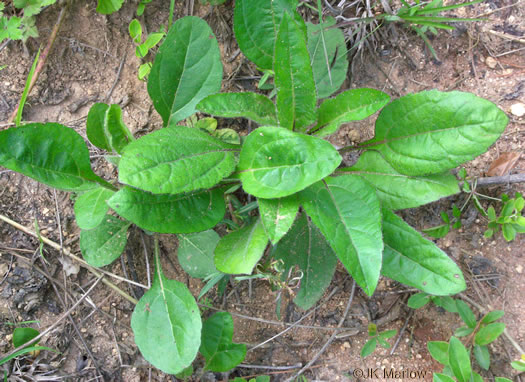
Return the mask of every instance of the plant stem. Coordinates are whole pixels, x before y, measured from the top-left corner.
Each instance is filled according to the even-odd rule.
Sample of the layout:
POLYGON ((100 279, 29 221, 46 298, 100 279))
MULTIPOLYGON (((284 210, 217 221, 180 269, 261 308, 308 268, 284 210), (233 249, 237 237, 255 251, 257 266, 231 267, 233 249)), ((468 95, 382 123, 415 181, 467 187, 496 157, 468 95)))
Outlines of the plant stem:
POLYGON ((171 27, 173 22, 174 8, 175 4, 175 0, 170 0, 170 10, 168 24, 168 33, 171 27))

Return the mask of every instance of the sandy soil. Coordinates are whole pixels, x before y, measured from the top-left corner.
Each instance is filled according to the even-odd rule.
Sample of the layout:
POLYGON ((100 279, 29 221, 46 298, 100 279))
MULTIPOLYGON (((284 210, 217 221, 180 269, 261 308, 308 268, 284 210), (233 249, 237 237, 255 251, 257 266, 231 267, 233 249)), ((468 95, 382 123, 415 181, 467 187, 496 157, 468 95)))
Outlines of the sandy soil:
MULTIPOLYGON (((449 13, 458 17, 488 16, 488 22, 461 23, 455 32, 441 32, 432 42, 440 61, 434 60, 420 38, 399 26, 377 37, 374 53, 365 48, 353 57, 352 70, 342 89, 361 87, 379 88, 395 97, 427 89, 468 91, 493 101, 511 118, 505 133, 489 151, 466 165, 469 176, 483 177, 492 162, 503 152, 523 153, 525 137, 524 119, 510 113, 512 105, 525 102, 525 52, 523 42, 525 31, 525 5, 503 0, 495 0, 449 13)), ((137 80, 138 61, 127 28, 137 6, 129 3, 111 17, 96 14, 94 1, 72 3, 46 67, 30 97, 23 116, 26 121, 56 121, 73 128, 85 137, 85 117, 92 103, 103 101, 122 104, 125 122, 136 136, 161 127, 161 120, 152 107, 144 82, 137 80)), ((386 380, 383 376, 366 378, 367 369, 423 372, 425 380, 432 380, 432 372, 441 370, 425 348, 428 340, 446 340, 460 324, 460 318, 430 304, 414 313, 405 305, 411 290, 383 278, 374 297, 368 299, 358 288, 344 327, 358 328, 336 338, 305 375, 308 380, 329 381, 386 380), (364 360, 358 355, 367 338, 366 324, 376 322, 381 330, 403 330, 394 353, 382 348, 364 360)), ((65 318, 41 343, 62 352, 58 355, 49 352, 8 364, 24 381, 47 375, 73 381, 89 381, 101 372, 106 380, 124 381, 171 380, 150 367, 137 350, 129 324, 133 306, 101 283, 71 316, 80 332, 65 318)), ((34 327, 47 328, 64 312, 61 300, 69 307, 89 287, 93 275, 69 262, 64 265, 60 253, 46 246, 43 253, 50 264, 41 264, 37 240, 4 223, 0 223, 0 324, 0 354, 10 351, 12 327, 4 323, 38 320, 34 327)), ((463 295, 484 308, 505 310, 504 322, 515 341, 525 349, 525 318, 524 235, 509 244, 499 234, 490 240, 482 237, 487 224, 471 205, 463 215, 463 227, 436 241, 461 267, 470 286, 463 295)), ((268 374, 276 381, 284 380, 298 371, 298 367, 279 371, 279 367, 307 364, 326 343, 343 314, 352 289, 352 280, 340 264, 333 280, 314 314, 300 322, 308 327, 299 327, 248 353, 244 365, 229 374, 206 374, 201 380, 225 380, 229 377, 268 374)), ((67 193, 52 190, 14 172, 0 170, 0 213, 32 229, 36 218, 42 234, 77 254, 79 229, 74 222, 73 202, 67 193)), ((277 294, 264 279, 230 284, 224 299, 211 292, 206 300, 213 308, 229 310, 235 317, 235 341, 255 346, 285 329, 284 323, 296 322, 304 313, 292 303, 289 294, 283 293, 283 317, 279 321, 275 312, 277 294)), ((232 3, 212 9, 195 3, 194 15, 204 16, 218 37, 225 68, 223 87, 225 91, 254 90, 257 71, 239 52, 232 34, 232 3)), ((0 94, 0 125, 18 104, 32 60, 23 54, 22 45, 13 42, 0 52, 0 94)), ((118 275, 135 271, 138 281, 147 283, 144 249, 151 256, 151 244, 146 239, 144 248, 139 231, 131 231, 126 257, 105 268, 118 275)), ((401 212, 404 218, 418 230, 440 224, 439 211, 451 212, 453 204, 463 205, 468 195, 457 195, 420 208, 401 212)), ((490 347, 493 355, 491 371, 479 373, 488 381, 497 376, 520 379, 508 364, 520 355, 508 341, 500 339, 490 347)), ((203 282, 187 277, 176 261, 177 240, 173 234, 161 236, 164 268, 168 276, 185 282, 197 296, 203 282)), ((361 141, 371 136, 374 118, 342 128, 331 140, 340 145, 361 141)), ((38 17, 40 38, 28 41, 27 48, 32 55, 46 41, 58 15, 58 7, 50 7, 38 17)), ((165 2, 151 2, 141 20, 151 33, 167 22, 168 6, 165 2)), ((117 175, 114 166, 105 164, 98 149, 90 145, 94 170, 108 179, 117 175)), ((490 197, 525 191, 523 184, 509 184, 481 190, 490 197)), ((245 120, 219 120, 245 134, 248 128, 245 120)), ((523 154, 512 173, 525 172, 525 158, 523 154)), ((187 13, 185 4, 177 4, 177 18, 187 13)), ((118 281, 120 287, 132 294, 139 292, 118 281)), ((414 380, 409 378, 393 378, 389 380, 414 380)))

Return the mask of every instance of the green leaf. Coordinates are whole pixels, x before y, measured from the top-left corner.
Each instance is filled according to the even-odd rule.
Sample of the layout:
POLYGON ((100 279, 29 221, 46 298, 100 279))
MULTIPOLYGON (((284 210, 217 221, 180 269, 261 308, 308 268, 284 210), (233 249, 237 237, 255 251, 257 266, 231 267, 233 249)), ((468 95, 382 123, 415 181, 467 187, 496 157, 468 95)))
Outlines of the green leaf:
POLYGON ((245 191, 259 198, 279 198, 293 194, 305 188, 332 173, 340 163, 342 159, 336 149, 328 142, 318 138, 296 133, 277 127, 260 127, 254 131, 246 138, 241 151, 238 167, 239 175, 245 191))
POLYGON ((483 346, 475 345, 473 351, 473 353, 477 361, 481 368, 485 369, 483 370, 488 370, 490 366, 490 353, 487 347, 488 346, 483 346))
POLYGON ((138 71, 138 77, 141 81, 142 80, 147 76, 148 76, 151 70, 152 66, 153 65, 149 62, 147 62, 145 63, 140 65, 138 71))
POLYGON ((456 381, 452 378, 444 374, 438 373, 434 373, 433 376, 433 382, 454 382, 456 381))
POLYGON ((473 331, 474 333, 474 329, 467 326, 462 326, 454 331, 454 335, 459 338, 460 337, 464 337, 471 334, 473 331))
POLYGON ((450 229, 450 225, 448 224, 445 224, 441 225, 425 229, 422 229, 422 232, 433 238, 442 238, 446 236, 449 233, 450 229))
POLYGON ((124 1, 125 0, 98 0, 96 11, 101 14, 110 14, 120 9, 124 1))
POLYGON ((156 274, 152 286, 139 301, 135 307, 131 320, 131 325, 135 338, 135 342, 144 358, 157 368, 168 374, 176 374, 181 372, 191 364, 195 358, 199 349, 201 341, 201 330, 202 326, 199 308, 189 290, 184 284, 175 280, 167 279, 162 272, 157 252, 156 257, 156 274))
POLYGON ((390 98, 386 93, 373 89, 362 88, 348 90, 340 94, 333 98, 325 100, 319 108, 317 125, 313 129, 315 135, 322 136, 326 136, 335 133, 343 123, 354 121, 362 120, 370 116, 382 108, 389 102, 390 98))
POLYGON ((302 309, 306 310, 310 308, 321 298, 332 279, 337 263, 337 258, 324 237, 318 229, 308 218, 304 212, 296 221, 290 230, 273 249, 273 258, 280 259, 284 262, 284 270, 283 274, 287 275, 290 269, 297 266, 303 275, 300 284, 300 288, 293 302, 302 309))
POLYGON ((372 295, 378 282, 382 262, 383 240, 381 232, 381 219, 380 204, 373 188, 364 181, 356 177, 339 176, 334 178, 327 178, 323 181, 314 184, 299 194, 301 203, 307 213, 326 238, 347 270, 368 295, 372 295))
POLYGON ((382 348, 389 349, 391 346, 388 342, 379 336, 377 338, 378 342, 382 348))
POLYGON ((505 323, 491 323, 486 326, 481 328, 476 334, 475 339, 475 344, 480 345, 486 345, 496 340, 503 332, 505 328, 505 323))
POLYGON ((460 300, 456 300, 456 304, 458 312, 461 318, 466 325, 470 328, 475 328, 477 324, 477 320, 476 317, 470 308, 464 301, 460 300))
POLYGON ((290 196, 277 199, 258 199, 259 210, 264 229, 268 237, 274 246, 287 232, 288 232, 295 220, 299 207, 299 203, 295 195, 290 195, 290 196))
POLYGON ((383 332, 378 335, 378 338, 387 339, 388 339, 395 336, 397 334, 397 330, 395 329, 391 329, 393 330, 388 330, 383 332))
POLYGON ((410 297, 407 302, 407 306, 413 309, 418 309, 426 305, 429 301, 430 296, 426 293, 421 292, 415 294, 411 296, 410 297))
POLYGON ((161 41, 165 34, 162 32, 159 32, 155 33, 150 33, 147 38, 145 42, 139 46, 146 50, 146 52, 147 52, 161 41))
POLYGON ((458 382, 469 382, 471 375, 472 371, 470 362, 470 358, 469 354, 467 350, 460 340, 453 336, 450 338, 449 349, 449 364, 453 371, 455 376, 458 380, 458 382))
POLYGON ((121 216, 142 228, 153 232, 166 233, 186 233, 199 232, 212 228, 223 219, 225 211, 225 204, 222 190, 218 188, 210 190, 202 190, 185 194, 171 194, 156 195, 126 187, 125 187, 108 200, 108 205, 121 216))
POLYGON ((221 238, 215 250, 215 266, 219 271, 230 274, 250 274, 262 255, 268 243, 268 239, 265 232, 260 219, 248 225, 221 238))
POLYGON ((203 232, 188 234, 184 234, 178 235, 179 244, 178 249, 178 257, 179 263, 184 270, 192 277, 204 279, 213 274, 217 273, 214 262, 214 251, 220 239, 219 235, 214 230, 208 230, 203 232))
POLYGON ((472 373, 471 380, 473 382, 484 382, 483 378, 477 373, 473 371, 472 373))
POLYGON ((502 232, 503 236, 507 242, 513 241, 514 240, 517 233, 516 230, 512 224, 503 224, 501 228, 502 228, 502 232))
POLYGON ((88 191, 79 195, 75 202, 74 207, 75 216, 77 224, 82 230, 89 230, 95 228, 101 223, 109 209, 107 201, 114 193, 113 191, 100 187, 88 191))
POLYGON ((490 312, 483 317, 481 321, 482 324, 488 324, 495 321, 499 319, 504 316, 504 311, 500 310, 496 310, 490 312))
POLYGON ((126 147, 119 164, 119 181, 125 184, 157 194, 174 194, 212 187, 234 171, 236 162, 235 157, 236 146, 221 141, 198 129, 182 126, 177 126, 158 130, 133 142, 126 147))
POLYGON ((129 27, 129 32, 130 36, 136 44, 140 44, 141 40, 142 32, 142 27, 138 19, 134 19, 130 22, 129 27))
POLYGON ((385 249, 383 253, 383 261, 382 274, 404 284, 415 287, 427 293, 435 295, 445 295, 458 293, 467 287, 460 269, 451 259, 432 242, 424 238, 416 231, 391 211, 383 208, 383 238, 385 245, 385 249))
POLYGON ((56 123, 32 123, 18 127, 0 131, 0 165, 23 174, 49 186, 66 191, 85 191, 96 187, 97 183, 108 184, 95 174, 90 167, 89 152, 85 143, 81 136, 72 129, 56 123))
POLYGON ((222 66, 218 44, 214 34, 206 22, 200 18, 192 16, 187 16, 177 20, 170 29, 156 56, 148 81, 148 92, 155 108, 162 118, 165 126, 172 126, 193 114, 196 106, 202 99, 211 94, 219 92, 222 79, 222 66))
POLYGON ((427 341, 427 347, 431 356, 437 361, 443 365, 449 365, 449 358, 448 354, 449 348, 449 343, 442 341, 427 341))
POLYGON ((458 313, 456 302, 456 300, 455 300, 449 296, 437 297, 439 296, 432 296, 432 300, 434 304, 442 308, 451 313, 458 313))
POLYGON ((176 378, 184 380, 192 376, 194 372, 193 366, 191 365, 184 369, 180 372, 175 375, 176 378))
POLYGON ((457 179, 451 173, 446 173, 423 176, 410 176, 402 174, 397 171, 383 158, 381 154, 375 151, 366 151, 360 157, 357 163, 352 167, 339 170, 337 171, 345 171, 349 175, 361 177, 370 183, 376 190, 378 198, 382 201, 382 206, 395 210, 417 207, 460 192, 457 179))
POLYGON ((281 23, 275 46, 275 63, 274 68, 277 93, 276 104, 280 125, 290 130, 306 131, 307 127, 316 121, 316 89, 305 38, 300 26, 286 13, 281 23))
POLYGON ((205 370, 210 370, 216 372, 225 372, 231 370, 243 361, 245 357, 247 349, 245 344, 236 344, 232 342, 234 325, 231 314, 227 312, 217 312, 205 321, 202 328, 200 352, 205 359, 205 370))
POLYGON ((329 17, 321 24, 306 23, 308 36, 307 45, 312 67, 317 93, 319 99, 328 97, 340 88, 345 79, 348 68, 347 49, 343 32, 338 28, 332 28, 336 23, 334 17, 329 17))
POLYGON ((201 101, 196 107, 199 111, 216 116, 229 118, 242 117, 249 119, 261 125, 278 125, 275 105, 270 99, 263 95, 246 91, 245 93, 221 93, 208 96, 201 101))
POLYGON ((373 338, 368 341, 365 344, 362 349, 360 354, 362 358, 364 358, 372 354, 375 350, 377 346, 377 339, 375 338, 373 338))
MULTIPOLYGON (((16 348, 25 344, 25 343, 29 342, 40 334, 38 330, 28 327, 18 327, 14 329, 12 338, 13 346, 16 348)), ((32 345, 35 345, 39 342, 36 342, 32 345)))
POLYGON ((504 377, 495 377, 495 382, 513 382, 512 380, 504 377))
POLYGON ((122 120, 122 110, 118 104, 109 105, 102 103, 96 103, 91 108, 88 114, 87 120, 86 131, 87 136, 91 143, 101 149, 111 152, 121 153, 124 147, 134 140, 133 136, 122 120))
POLYGON ((235 3, 234 16, 234 29, 235 37, 240 48, 244 55, 261 69, 273 69, 274 47, 277 34, 284 12, 291 13, 297 21, 302 22, 302 17, 294 10, 297 6, 297 0, 254 1, 250 0, 237 0, 235 3))
POLYGON ((508 120, 505 114, 491 102, 470 94, 456 91, 448 93, 432 90, 415 94, 411 94, 394 101, 383 109, 376 122, 375 135, 373 139, 363 143, 362 146, 379 151, 390 164, 399 172, 410 175, 423 175, 442 172, 467 161, 485 152, 504 130, 508 120))
POLYGON ((511 366, 515 369, 522 372, 525 372, 525 362, 520 360, 518 361, 513 361, 511 362, 511 366))
POLYGON ((234 130, 229 128, 225 128, 223 129, 219 129, 215 131, 211 134, 223 142, 237 145, 241 144, 241 139, 237 131, 234 130))
POLYGON ((111 215, 106 215, 100 225, 93 229, 89 230, 81 230, 79 243, 82 254, 84 258, 91 266, 100 267, 110 264, 120 256, 124 250, 127 242, 127 231, 132 222, 123 221, 111 215))

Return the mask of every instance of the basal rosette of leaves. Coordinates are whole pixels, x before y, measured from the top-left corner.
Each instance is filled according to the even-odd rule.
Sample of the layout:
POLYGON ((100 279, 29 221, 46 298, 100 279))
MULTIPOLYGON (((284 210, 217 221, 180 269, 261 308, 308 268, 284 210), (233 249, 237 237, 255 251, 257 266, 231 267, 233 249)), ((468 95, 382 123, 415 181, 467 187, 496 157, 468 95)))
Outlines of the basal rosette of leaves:
MULTIPOLYGON (((76 192, 75 214, 81 230, 81 248, 87 261, 101 267, 114 261, 125 248, 126 232, 131 223, 150 232, 179 234, 179 259, 185 270, 196 277, 219 280, 227 275, 251 274, 265 253, 283 261, 286 269, 299 268, 304 276, 295 302, 305 310, 314 305, 330 282, 338 259, 366 294, 373 295, 381 274, 432 295, 452 295, 465 289, 465 282, 458 266, 444 252, 397 216, 395 210, 416 207, 459 192, 458 181, 448 171, 486 151, 497 139, 508 123, 505 114, 490 102, 468 93, 429 91, 409 95, 390 102, 389 95, 374 89, 351 89, 332 96, 342 83, 331 69, 346 70, 344 49, 324 45, 325 34, 343 36, 330 22, 307 26, 296 11, 297 0, 271 1, 237 0, 235 11, 235 35, 244 54, 262 68, 275 72, 276 100, 254 93, 221 93, 222 67, 217 39, 205 21, 189 15, 175 22, 163 41, 153 65, 147 89, 165 127, 137 139, 126 128, 117 105, 95 105, 89 113, 87 126, 90 143, 108 152, 108 157, 118 168, 118 180, 106 181, 92 171, 85 142, 73 129, 57 124, 30 124, 0 132, 0 164, 55 188, 76 192), (343 124, 364 119, 379 111, 374 138, 351 149, 363 150, 359 161, 351 167, 341 167, 343 150, 337 150, 325 137, 337 132, 343 124), (217 129, 212 119, 182 121, 198 112, 226 118, 244 117, 260 125, 241 139, 234 130, 217 129), (231 219, 224 214, 234 194, 239 202, 247 193, 256 199, 259 212, 241 213, 229 223, 229 233, 221 238, 212 228, 231 219)), ((243 360, 246 349, 231 343, 230 318, 221 314, 203 327, 196 302, 184 284, 165 278, 157 260, 155 281, 134 310, 132 325, 139 348, 146 359, 161 370, 175 374, 187 370, 200 350, 210 370, 225 371, 243 360), (223 331, 211 340, 205 329, 223 331)))

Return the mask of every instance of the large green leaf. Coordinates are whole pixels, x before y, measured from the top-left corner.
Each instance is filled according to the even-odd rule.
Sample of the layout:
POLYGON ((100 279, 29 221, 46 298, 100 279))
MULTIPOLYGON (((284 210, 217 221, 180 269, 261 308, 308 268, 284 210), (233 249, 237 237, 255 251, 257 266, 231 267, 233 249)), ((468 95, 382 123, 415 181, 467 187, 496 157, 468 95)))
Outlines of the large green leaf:
POLYGON ((300 193, 300 201, 307 213, 326 238, 340 260, 355 280, 368 295, 372 295, 378 282, 382 262, 383 240, 381 230, 381 217, 380 204, 373 188, 365 181, 356 177, 339 176, 335 178, 327 178, 323 181, 314 184, 300 193))
POLYGON ((198 102, 208 95, 216 93, 220 90, 222 78, 222 66, 218 44, 212 30, 202 18, 187 16, 177 20, 170 29, 155 58, 148 80, 148 92, 155 108, 162 118, 165 126, 172 125, 192 115, 198 102))
POLYGON ((504 112, 492 103, 469 93, 457 92, 445 93, 433 90, 405 96, 394 101, 382 110, 376 122, 375 136, 372 140, 362 143, 362 146, 379 151, 392 166, 401 173, 412 175, 421 175, 444 172, 485 152, 491 144, 495 142, 505 128, 508 120, 504 112))
POLYGON ((375 151, 366 151, 361 156, 356 164, 350 168, 340 169, 350 175, 361 177, 370 183, 376 190, 378 198, 382 201, 382 206, 395 210, 416 207, 455 194, 459 192, 459 187, 457 179, 450 173, 435 174, 424 176, 411 176, 402 174, 397 171, 383 158, 381 154, 375 151))
POLYGON ((291 130, 305 131, 307 127, 316 121, 316 89, 305 38, 300 26, 286 13, 281 23, 275 46, 275 63, 274 68, 277 93, 276 104, 280 125, 291 130))
POLYGON ((101 267, 110 264, 120 256, 124 250, 127 242, 127 231, 131 223, 127 221, 123 221, 112 215, 106 215, 100 224, 94 229, 81 231, 79 243, 82 254, 85 260, 91 265, 95 267, 101 267))
POLYGON ((120 9, 122 5, 124 2, 124 0, 98 0, 98 2, 96 10, 98 13, 105 14, 110 14, 120 9))
POLYGON ((484 370, 488 370, 490 366, 490 354, 489 350, 487 346, 484 346, 474 345, 473 351, 474 357, 475 355, 476 360, 482 369, 483 368, 484 370))
POLYGON ((145 136, 129 144, 125 149, 119 164, 119 181, 125 184, 158 194, 174 194, 212 187, 234 171, 236 162, 235 156, 238 146, 226 143, 198 129, 182 126, 177 126, 159 130, 145 136))
POLYGON ((274 45, 284 12, 291 13, 296 20, 302 21, 301 17, 295 10, 298 4, 297 0, 282 0, 266 1, 238 0, 235 3, 234 18, 234 31, 236 39, 241 50, 247 58, 253 62, 261 69, 273 69, 274 45))
POLYGON ((205 370, 210 370, 216 372, 225 372, 231 370, 243 361, 245 357, 247 348, 245 344, 236 344, 232 342, 234 327, 233 319, 230 313, 226 312, 217 312, 205 321, 202 328, 200 352, 205 359, 205 370))
POLYGON ((347 49, 343 32, 338 28, 332 28, 336 24, 334 17, 329 17, 321 24, 306 23, 307 27, 308 39, 307 45, 313 71, 317 93, 319 99, 328 97, 340 88, 346 77, 348 68, 347 49))
POLYGON ((389 102, 390 98, 388 95, 375 89, 362 88, 348 90, 340 94, 333 98, 325 100, 319 107, 317 124, 312 131, 317 135, 323 137, 335 133, 343 123, 365 119, 382 108, 389 102))
POLYGON ((106 151, 111 152, 121 153, 124 147, 130 142, 134 140, 133 136, 122 120, 122 110, 118 104, 109 105, 102 103, 97 103, 91 107, 88 115, 86 125, 86 133, 88 138, 92 144, 106 151))
POLYGON ((258 199, 259 210, 263 226, 271 242, 275 245, 288 231, 292 225, 299 209, 299 203, 295 195, 289 195, 291 196, 275 199, 258 199))
POLYGON ((245 191, 259 198, 278 198, 296 193, 333 172, 341 162, 342 158, 332 145, 328 142, 318 138, 292 132, 288 130, 276 127, 261 127, 252 132, 246 139, 241 151, 238 171, 245 191))
POLYGON ((427 293, 435 295, 446 295, 458 293, 465 289, 466 285, 460 269, 451 259, 432 242, 422 237, 420 233, 416 231, 390 210, 383 208, 382 212, 383 218, 383 236, 385 247, 383 254, 383 261, 382 274, 401 283, 417 288, 427 293))
POLYGON ((431 355, 435 360, 444 365, 449 365, 449 356, 448 352, 449 348, 449 343, 442 341, 427 341, 427 347, 431 355))
POLYGON ((449 344, 449 364, 455 376, 459 382, 469 382, 472 372, 469 353, 465 347, 460 340, 453 336, 451 336, 449 344))
POLYGON ((32 123, 23 126, 0 131, 0 165, 23 174, 49 186, 66 191, 83 191, 97 187, 97 183, 107 185, 107 183, 95 174, 90 167, 89 152, 85 143, 81 136, 72 129, 56 123, 32 123))
POLYGON ((219 235, 214 230, 208 230, 203 232, 178 235, 179 244, 178 249, 178 258, 180 266, 191 276, 197 278, 205 278, 217 272, 214 262, 214 251, 220 239, 219 235))
POLYGON ((242 117, 252 120, 261 125, 278 125, 275 105, 270 99, 263 95, 251 92, 243 93, 222 93, 210 95, 197 104, 197 110, 216 116, 229 118, 242 117))
POLYGON ((502 334, 505 329, 505 323, 495 322, 497 323, 491 323, 486 326, 482 327, 476 334, 475 339, 475 343, 478 345, 487 345, 495 340, 502 334))
POLYGON ((268 239, 265 232, 260 219, 236 231, 231 232, 220 240, 215 250, 215 264, 217 269, 222 272, 230 274, 250 274, 262 255, 268 243, 268 239))
POLYGON ((184 194, 154 194, 125 187, 108 200, 108 204, 121 216, 142 228, 150 231, 162 233, 188 233, 204 231, 213 227, 224 217, 225 205, 222 189, 203 190, 184 194))
POLYGON ((302 271, 303 275, 300 285, 300 289, 294 300, 295 304, 304 310, 306 310, 313 306, 321 297, 331 281, 334 273, 337 262, 337 258, 324 237, 315 225, 309 219, 303 212, 289 231, 274 248, 273 257, 284 262, 285 270, 283 274, 287 275, 290 269, 296 266, 302 271))
POLYGON ((156 274, 152 286, 139 301, 135 307, 131 321, 131 325, 135 338, 135 342, 144 358, 157 368, 169 374, 176 374, 182 371, 192 363, 196 356, 200 346, 202 325, 199 308, 187 287, 182 283, 175 280, 167 279, 162 272, 160 262, 156 255, 156 274))
POLYGON ((95 228, 101 223, 109 208, 106 201, 115 193, 112 191, 102 187, 98 187, 88 191, 79 195, 75 202, 74 209, 77 225, 82 229, 87 230, 95 228))
POLYGON ((433 382, 454 382, 456 381, 452 378, 444 374, 438 373, 433 373, 433 382))

